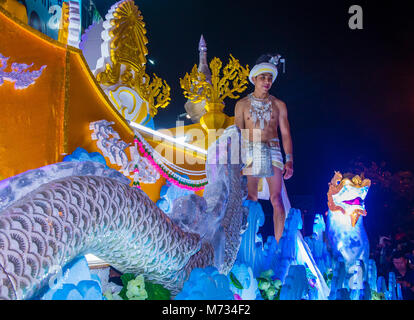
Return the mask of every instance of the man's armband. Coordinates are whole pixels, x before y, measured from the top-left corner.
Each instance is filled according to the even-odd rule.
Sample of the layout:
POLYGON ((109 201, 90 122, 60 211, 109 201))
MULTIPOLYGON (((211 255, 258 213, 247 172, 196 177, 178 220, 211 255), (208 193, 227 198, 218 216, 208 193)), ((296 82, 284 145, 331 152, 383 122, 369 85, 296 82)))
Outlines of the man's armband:
POLYGON ((293 162, 293 155, 291 154, 286 154, 286 162, 293 162))

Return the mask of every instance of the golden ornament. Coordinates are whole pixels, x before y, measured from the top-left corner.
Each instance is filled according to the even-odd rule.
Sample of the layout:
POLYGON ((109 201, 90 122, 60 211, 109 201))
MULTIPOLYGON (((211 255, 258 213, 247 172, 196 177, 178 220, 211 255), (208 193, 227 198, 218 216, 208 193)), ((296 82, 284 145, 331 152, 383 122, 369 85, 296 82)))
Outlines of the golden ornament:
POLYGON ((229 63, 222 69, 222 62, 219 58, 215 57, 210 63, 211 75, 211 81, 208 81, 203 73, 198 70, 197 65, 194 66, 190 74, 186 74, 183 79, 180 79, 180 84, 184 92, 184 96, 189 99, 194 103, 198 103, 204 100, 206 101, 205 109, 208 112, 200 118, 200 123, 206 131, 213 129, 217 130, 225 127, 229 117, 222 112, 224 107, 224 99, 227 98, 237 99, 241 97, 237 94, 246 90, 248 82, 247 79, 249 72, 248 64, 244 67, 240 65, 239 60, 230 55, 229 63), (219 75, 222 70, 222 76, 219 75))

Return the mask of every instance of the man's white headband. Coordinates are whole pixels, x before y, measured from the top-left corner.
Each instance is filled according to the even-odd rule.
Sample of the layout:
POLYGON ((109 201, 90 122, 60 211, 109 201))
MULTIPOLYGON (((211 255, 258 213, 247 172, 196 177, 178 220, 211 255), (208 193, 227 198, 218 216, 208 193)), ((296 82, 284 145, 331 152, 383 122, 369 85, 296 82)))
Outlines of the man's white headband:
POLYGON ((272 63, 271 63, 266 62, 255 65, 250 72, 249 77, 250 82, 254 85, 253 78, 261 74, 266 73, 271 73, 272 75, 272 83, 275 81, 278 74, 277 67, 272 63))

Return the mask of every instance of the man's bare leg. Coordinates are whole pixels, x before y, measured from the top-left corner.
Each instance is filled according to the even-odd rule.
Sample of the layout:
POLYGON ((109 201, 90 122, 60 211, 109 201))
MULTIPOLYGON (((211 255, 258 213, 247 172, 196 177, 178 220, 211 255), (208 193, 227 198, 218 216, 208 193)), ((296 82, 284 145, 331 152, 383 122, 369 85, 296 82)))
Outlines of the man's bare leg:
POLYGON ((270 200, 272 204, 273 208, 273 212, 274 232, 276 240, 279 244, 280 237, 281 238, 283 233, 285 220, 285 216, 286 216, 282 199, 281 195, 282 181, 283 177, 282 176, 282 170, 274 166, 273 167, 274 176, 266 178, 268 183, 269 188, 270 200))
POLYGON ((248 193, 247 200, 258 201, 258 185, 260 178, 258 178, 251 176, 247 176, 247 185, 248 193))

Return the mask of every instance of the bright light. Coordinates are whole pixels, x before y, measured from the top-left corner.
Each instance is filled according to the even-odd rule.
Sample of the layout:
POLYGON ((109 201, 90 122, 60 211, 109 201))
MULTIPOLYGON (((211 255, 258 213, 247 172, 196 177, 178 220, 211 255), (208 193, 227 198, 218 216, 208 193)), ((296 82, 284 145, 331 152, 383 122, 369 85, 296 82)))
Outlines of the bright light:
POLYGON ((188 141, 189 139, 189 137, 184 135, 185 136, 180 136, 176 137, 177 141, 181 142, 179 143, 184 143, 188 141))
POLYGON ((171 136, 166 135, 134 122, 130 121, 129 124, 134 127, 141 130, 153 135, 164 139, 177 144, 186 148, 191 149, 200 153, 207 155, 207 151, 201 148, 192 145, 182 141, 182 137, 178 138, 178 139, 171 136))
POLYGON ((106 262, 99 258, 94 255, 90 254, 85 254, 85 258, 87 261, 89 266, 96 266, 108 264, 106 262))
POLYGON ((155 61, 151 59, 148 59, 149 63, 153 65, 155 65, 155 61))

